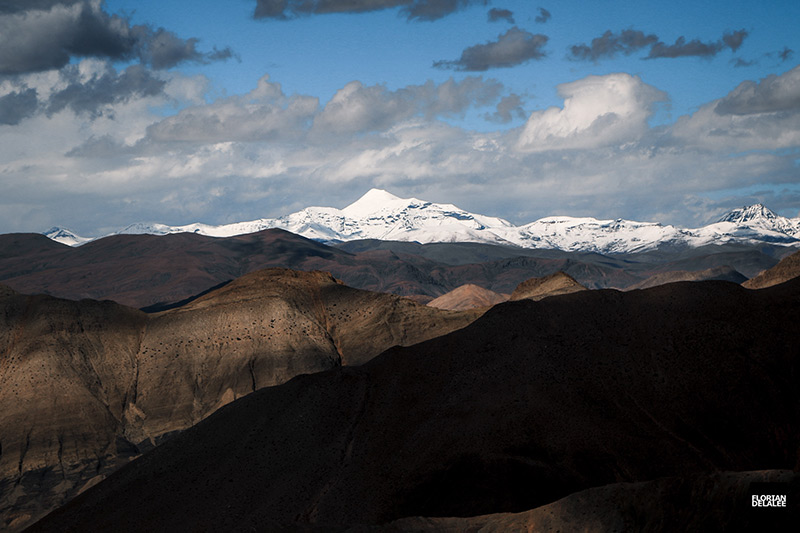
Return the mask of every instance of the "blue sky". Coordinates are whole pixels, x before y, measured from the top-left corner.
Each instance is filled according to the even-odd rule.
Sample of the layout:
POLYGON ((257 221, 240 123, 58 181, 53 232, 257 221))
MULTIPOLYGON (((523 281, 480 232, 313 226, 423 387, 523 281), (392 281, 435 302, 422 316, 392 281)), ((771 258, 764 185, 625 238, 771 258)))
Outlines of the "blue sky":
POLYGON ((552 214, 653 220, 690 226, 705 223, 732 207, 761 201, 784 216, 797 216, 800 209, 800 31, 800 2, 559 2, 444 0, 316 0, 309 2, 264 0, 135 2, 130 0, 10 0, 0 3, 0 175, 5 193, 0 201, 0 232, 41 231, 58 224, 86 235, 99 235, 137 221, 221 223, 280 215, 310 205, 344 206, 374 186, 397 194, 456 204, 466 209, 523 223, 552 214))

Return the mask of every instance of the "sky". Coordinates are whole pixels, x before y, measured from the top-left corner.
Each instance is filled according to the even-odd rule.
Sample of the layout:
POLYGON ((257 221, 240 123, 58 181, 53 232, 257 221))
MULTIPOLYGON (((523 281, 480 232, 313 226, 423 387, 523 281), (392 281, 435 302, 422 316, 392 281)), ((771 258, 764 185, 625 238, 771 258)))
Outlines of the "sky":
POLYGON ((779 214, 796 218, 800 209, 800 1, 695 2, 476 0, 169 0, 0 0, 0 233, 41 232, 59 225, 85 236, 101 236, 136 222, 221 224, 283 215, 311 205, 344 207, 375 186, 397 195, 444 203, 523 224, 551 214, 654 221, 692 227, 711 222, 733 208, 760 202, 779 214))

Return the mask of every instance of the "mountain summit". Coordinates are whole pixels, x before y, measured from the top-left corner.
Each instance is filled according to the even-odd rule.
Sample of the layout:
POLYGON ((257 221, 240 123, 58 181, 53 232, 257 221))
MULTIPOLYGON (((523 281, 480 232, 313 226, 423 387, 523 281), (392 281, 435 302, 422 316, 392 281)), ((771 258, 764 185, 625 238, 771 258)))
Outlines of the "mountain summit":
MULTIPOLYGON (((367 239, 426 243, 457 242, 489 243, 527 248, 606 253, 625 253, 646 251, 666 247, 693 247, 734 242, 748 244, 767 243, 787 245, 800 245, 800 218, 791 219, 779 216, 760 204, 733 210, 714 224, 694 229, 688 229, 652 222, 640 222, 621 219, 601 220, 589 217, 556 216, 543 218, 522 226, 515 226, 504 219, 471 213, 451 204, 441 204, 414 198, 401 198, 384 190, 373 188, 356 201, 342 209, 330 207, 309 207, 282 217, 215 226, 198 223, 182 226, 169 226, 162 224, 133 224, 118 232, 122 234, 163 234, 188 232, 217 237, 225 237, 256 232, 271 228, 280 228, 310 239, 328 243, 367 239)), ((83 243, 82 238, 75 236, 73 242, 59 241, 75 245, 83 243)))
POLYGON ((742 224, 754 222, 774 221, 784 217, 780 217, 760 203, 753 205, 735 209, 720 218, 718 222, 730 222, 738 224, 742 224))
POLYGON ((390 209, 397 206, 398 202, 403 203, 414 202, 421 203, 421 201, 414 199, 404 200, 384 190, 373 188, 357 200, 340 211, 348 217, 358 218, 366 216, 380 211, 384 209, 390 209))

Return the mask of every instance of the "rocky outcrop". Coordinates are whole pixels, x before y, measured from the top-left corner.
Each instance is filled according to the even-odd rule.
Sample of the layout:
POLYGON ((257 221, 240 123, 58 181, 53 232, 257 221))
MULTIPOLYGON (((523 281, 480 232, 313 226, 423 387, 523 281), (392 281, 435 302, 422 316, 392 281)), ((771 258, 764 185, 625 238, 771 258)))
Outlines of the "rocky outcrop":
POLYGON ((397 296, 358 290, 345 286, 326 273, 270 269, 252 273, 179 308, 151 315, 110 302, 62 300, 46 296, 24 296, 0 285, 0 491, 1 525, 16 528, 66 500, 173 433, 192 426, 222 406, 263 387, 280 384, 297 375, 318 372, 349 364, 360 364, 392 346, 413 344, 468 325, 479 314, 450 312, 422 306, 397 296))

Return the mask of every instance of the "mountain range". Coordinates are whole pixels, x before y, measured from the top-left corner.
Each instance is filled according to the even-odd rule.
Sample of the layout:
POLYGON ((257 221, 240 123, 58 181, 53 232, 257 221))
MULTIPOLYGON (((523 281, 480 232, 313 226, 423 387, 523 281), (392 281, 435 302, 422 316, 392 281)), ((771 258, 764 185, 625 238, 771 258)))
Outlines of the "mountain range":
MULTIPOLYGON (((440 204, 414 198, 400 198, 384 190, 372 189, 357 201, 342 209, 330 207, 309 207, 285 216, 215 226, 199 223, 177 226, 154 223, 137 223, 128 226, 114 234, 144 234, 161 235, 187 232, 216 237, 227 237, 257 232, 265 229, 278 228, 324 243, 334 243, 368 239, 425 243, 448 242, 467 242, 505 245, 531 249, 552 249, 604 253, 632 253, 672 247, 699 247, 711 244, 737 243, 744 244, 769 243, 787 245, 800 245, 800 219, 779 216, 760 204, 733 210, 712 224, 693 229, 684 228, 652 222, 640 222, 621 219, 603 220, 587 217, 551 216, 518 227, 501 218, 471 213, 451 204, 440 204)), ((50 238, 71 246, 81 245, 93 239, 79 236, 63 228, 55 227, 43 233, 50 238)))
MULTIPOLYGON (((0 234, 0 282, 25 294, 43 293, 67 299, 107 299, 151 312, 174 306, 254 270, 272 267, 326 271, 354 288, 398 294, 424 303, 469 283, 502 294, 510 294, 522 281, 563 271, 587 288, 628 288, 653 276, 675 271, 696 272, 726 266, 749 278, 775 265, 792 247, 763 244, 756 246, 730 243, 693 248, 660 250, 626 254, 607 254, 532 249, 477 243, 428 243, 364 240, 328 245, 277 229, 229 237, 212 237, 191 233, 156 235, 112 235, 72 248, 37 234, 0 234)), ((665 278, 665 282, 691 278, 665 278)))

